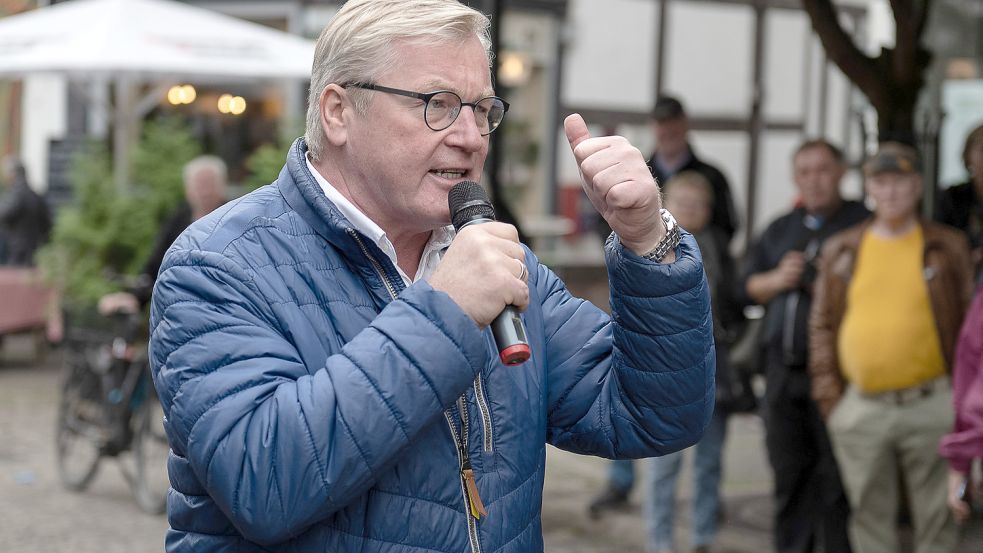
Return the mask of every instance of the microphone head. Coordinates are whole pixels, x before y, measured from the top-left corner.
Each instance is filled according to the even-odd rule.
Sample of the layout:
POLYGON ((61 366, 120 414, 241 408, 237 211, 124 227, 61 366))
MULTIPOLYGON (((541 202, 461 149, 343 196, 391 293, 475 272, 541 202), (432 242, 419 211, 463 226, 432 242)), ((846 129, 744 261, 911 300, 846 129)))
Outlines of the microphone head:
POLYGON ((448 196, 448 204, 453 226, 458 230, 469 223, 478 220, 495 220, 494 209, 484 189, 478 183, 471 181, 462 181, 452 187, 448 196))

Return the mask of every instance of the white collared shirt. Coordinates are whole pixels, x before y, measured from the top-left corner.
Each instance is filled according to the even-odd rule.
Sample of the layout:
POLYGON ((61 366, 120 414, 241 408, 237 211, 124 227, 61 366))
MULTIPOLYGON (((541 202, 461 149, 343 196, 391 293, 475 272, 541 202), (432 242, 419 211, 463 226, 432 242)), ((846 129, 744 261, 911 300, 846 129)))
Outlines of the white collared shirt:
POLYGON ((407 286, 419 280, 429 277, 434 271, 441 258, 443 252, 450 244, 455 236, 455 230, 451 224, 433 231, 424 249, 414 278, 410 279, 398 265, 395 248, 381 227, 373 221, 329 183, 314 167, 309 158, 305 156, 306 163, 311 173, 324 192, 328 200, 335 205, 342 214, 351 222, 355 229, 373 241, 390 259, 407 286))

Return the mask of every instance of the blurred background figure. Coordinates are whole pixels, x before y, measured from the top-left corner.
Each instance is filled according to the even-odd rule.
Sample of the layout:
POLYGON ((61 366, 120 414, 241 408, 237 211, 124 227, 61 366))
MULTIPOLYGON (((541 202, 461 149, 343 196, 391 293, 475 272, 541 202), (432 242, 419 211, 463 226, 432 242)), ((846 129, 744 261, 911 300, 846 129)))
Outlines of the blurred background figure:
POLYGON ((774 477, 774 539, 778 553, 811 553, 819 543, 829 552, 850 552, 846 526, 849 510, 824 425, 810 396, 808 334, 808 320, 816 271, 816 259, 823 241, 833 234, 865 219, 869 212, 859 203, 842 199, 840 188, 846 165, 840 149, 825 140, 810 140, 801 144, 792 156, 793 174, 801 206, 771 223, 748 252, 740 291, 746 302, 766 306, 762 342, 766 385, 764 408, 767 450, 774 477))
POLYGON ((24 166, 16 157, 5 157, 0 163, 0 183, 3 187, 3 192, 0 198, 0 265, 33 266, 35 251, 47 241, 51 226, 50 214, 43 198, 30 187, 24 166))
POLYGON ((826 422, 851 508, 850 533, 853 549, 865 553, 893 553, 899 551, 897 517, 903 482, 913 523, 916 553, 951 553, 957 545, 957 534, 946 498, 947 467, 937 448, 940 440, 953 426, 949 376, 957 335, 973 289, 966 238, 954 230, 919 218, 919 205, 923 190, 918 153, 909 146, 888 141, 863 165, 866 189, 875 206, 873 218, 832 237, 824 247, 815 292, 810 329, 812 393, 826 422))
POLYGON ((983 277, 983 207, 983 124, 970 131, 965 143, 962 158, 970 177, 966 182, 950 187, 942 191, 938 199, 937 212, 937 220, 963 231, 969 240, 974 268, 974 273, 978 278, 983 277))
POLYGON ((948 504, 958 522, 964 522, 970 517, 973 500, 979 501, 983 492, 983 481, 973 482, 971 471, 974 460, 983 459, 983 288, 978 287, 973 302, 964 321, 956 351, 952 382, 955 419, 954 429, 941 440, 940 452, 949 461, 948 504))
POLYGON ((203 217, 226 202, 227 186, 227 166, 218 156, 204 155, 196 158, 186 164, 183 170, 185 200, 168 220, 161 226, 152 251, 137 279, 137 283, 130 291, 107 294, 100 299, 97 310, 105 316, 117 312, 134 313, 141 309, 149 303, 154 285, 164 256, 167 250, 177 237, 194 221, 203 217))
MULTIPOLYGON (((652 126, 656 142, 656 149, 647 163, 658 183, 663 186, 675 175, 685 172, 693 172, 703 177, 711 188, 712 205, 707 225, 708 231, 703 241, 713 240, 715 249, 728 256, 728 247, 737 227, 737 223, 730 189, 727 179, 719 169, 697 157, 689 142, 689 120, 682 104, 676 97, 662 96, 657 99, 652 114, 652 126)), ((607 484, 604 490, 592 500, 589 506, 590 515, 596 518, 605 510, 625 507, 635 480, 634 462, 627 460, 611 461, 607 484)), ((598 231, 604 240, 610 233, 610 228, 602 218, 598 218, 598 231)), ((701 250, 705 251, 702 242, 701 250)))
POLYGON ((723 246, 726 248, 738 227, 729 184, 722 172, 714 166, 701 160, 696 154, 689 141, 690 122, 682 103, 676 98, 669 96, 663 96, 657 99, 652 115, 656 146, 655 151, 647 163, 660 184, 667 183, 672 176, 685 171, 694 171, 702 175, 710 183, 714 199, 709 226, 717 230, 723 246))
MULTIPOLYGON (((720 230, 709 225, 714 209, 713 187, 700 172, 684 171, 671 178, 663 187, 666 207, 675 215, 680 226, 693 234, 700 247, 711 293, 717 361, 716 369, 717 395, 714 415, 700 442, 690 448, 693 461, 693 494, 690 543, 694 552, 706 553, 715 540, 721 511, 720 488, 722 473, 721 462, 726 433, 728 414, 733 410, 747 410, 747 398, 754 400, 750 390, 734 389, 742 382, 733 376, 728 360, 728 347, 737 333, 735 328, 743 317, 731 291, 734 274, 733 261, 721 244, 720 230)), ((651 488, 645 502, 649 534, 649 550, 658 553, 673 552, 673 533, 677 483, 684 451, 650 459, 651 488)))

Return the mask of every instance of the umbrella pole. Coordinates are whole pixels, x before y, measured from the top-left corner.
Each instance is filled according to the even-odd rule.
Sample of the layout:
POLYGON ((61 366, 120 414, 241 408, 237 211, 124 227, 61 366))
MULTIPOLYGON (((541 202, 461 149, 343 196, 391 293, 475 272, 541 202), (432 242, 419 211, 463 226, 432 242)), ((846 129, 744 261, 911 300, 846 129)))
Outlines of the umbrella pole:
POLYGON ((133 87, 130 79, 120 76, 115 80, 115 111, 113 131, 113 172, 115 188, 119 194, 128 190, 129 168, 129 144, 132 139, 133 117, 133 87))

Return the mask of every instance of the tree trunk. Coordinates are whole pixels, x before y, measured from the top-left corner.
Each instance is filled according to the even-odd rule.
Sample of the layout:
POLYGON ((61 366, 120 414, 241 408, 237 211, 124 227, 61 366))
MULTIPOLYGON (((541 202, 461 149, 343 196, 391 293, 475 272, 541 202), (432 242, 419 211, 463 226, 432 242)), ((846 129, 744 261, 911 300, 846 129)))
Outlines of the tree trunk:
POLYGON ((864 54, 840 24, 837 11, 831 0, 802 0, 804 7, 829 59, 833 61, 853 84, 862 91, 878 114, 878 140, 897 140, 913 144, 915 139, 914 115, 918 97, 924 83, 924 74, 932 55, 920 45, 932 0, 890 0, 896 26, 896 44, 894 48, 884 48, 876 58, 864 54))

